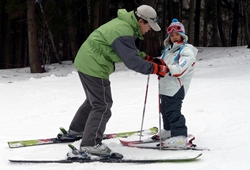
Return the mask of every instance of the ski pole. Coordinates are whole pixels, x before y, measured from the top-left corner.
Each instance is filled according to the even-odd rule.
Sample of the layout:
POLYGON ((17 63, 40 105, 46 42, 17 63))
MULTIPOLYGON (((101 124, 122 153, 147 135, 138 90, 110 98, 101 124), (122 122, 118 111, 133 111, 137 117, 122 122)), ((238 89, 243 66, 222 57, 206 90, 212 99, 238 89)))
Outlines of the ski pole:
POLYGON ((142 119, 141 125, 140 136, 139 141, 141 141, 142 132, 143 128, 143 125, 145 113, 146 103, 147 99, 148 89, 149 83, 150 75, 148 75, 146 89, 145 97, 143 110, 142 119))
POLYGON ((160 76, 158 76, 158 103, 159 117, 159 127, 160 141, 160 151, 162 148, 161 142, 162 144, 161 135, 161 112, 160 105, 161 101, 160 96, 160 76))

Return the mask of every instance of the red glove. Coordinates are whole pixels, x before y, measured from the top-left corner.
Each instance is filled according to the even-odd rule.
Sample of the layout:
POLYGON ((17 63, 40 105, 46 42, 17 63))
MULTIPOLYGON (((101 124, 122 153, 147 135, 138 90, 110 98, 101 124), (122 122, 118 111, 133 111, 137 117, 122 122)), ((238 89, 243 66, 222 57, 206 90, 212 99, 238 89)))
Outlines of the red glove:
POLYGON ((154 64, 154 68, 152 74, 155 74, 161 77, 164 77, 166 74, 167 73, 169 72, 169 67, 166 65, 159 65, 155 63, 154 64))
POLYGON ((147 55, 145 58, 146 61, 153 62, 153 58, 151 56, 147 55))

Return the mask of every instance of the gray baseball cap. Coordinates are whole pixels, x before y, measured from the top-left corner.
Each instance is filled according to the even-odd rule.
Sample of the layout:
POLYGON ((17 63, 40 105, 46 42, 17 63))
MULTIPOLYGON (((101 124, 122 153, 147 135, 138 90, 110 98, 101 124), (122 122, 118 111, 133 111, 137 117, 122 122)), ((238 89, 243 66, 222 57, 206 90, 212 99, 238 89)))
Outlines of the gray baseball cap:
POLYGON ((145 20, 147 20, 151 28, 155 31, 160 31, 161 29, 158 24, 157 21, 158 19, 156 11, 150 6, 146 5, 142 5, 138 7, 136 12, 135 13, 137 16, 145 20))

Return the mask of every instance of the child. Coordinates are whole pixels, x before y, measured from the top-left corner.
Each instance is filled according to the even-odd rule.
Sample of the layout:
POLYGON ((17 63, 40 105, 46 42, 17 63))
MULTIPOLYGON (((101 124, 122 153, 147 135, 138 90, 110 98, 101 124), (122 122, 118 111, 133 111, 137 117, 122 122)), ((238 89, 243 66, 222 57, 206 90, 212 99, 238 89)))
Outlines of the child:
POLYGON ((181 148, 186 146, 187 140, 187 128, 185 122, 185 117, 181 113, 182 102, 188 90, 194 71, 195 58, 198 50, 192 45, 187 43, 188 37, 185 33, 185 29, 182 23, 180 23, 177 19, 173 19, 171 24, 167 29, 168 36, 164 41, 165 48, 162 57, 166 64, 169 69, 169 71, 165 76, 160 79, 160 97, 161 101, 160 108, 162 116, 163 122, 163 128, 160 135, 159 133, 152 137, 152 139, 156 139, 161 137, 164 142, 164 147, 177 147, 181 148))

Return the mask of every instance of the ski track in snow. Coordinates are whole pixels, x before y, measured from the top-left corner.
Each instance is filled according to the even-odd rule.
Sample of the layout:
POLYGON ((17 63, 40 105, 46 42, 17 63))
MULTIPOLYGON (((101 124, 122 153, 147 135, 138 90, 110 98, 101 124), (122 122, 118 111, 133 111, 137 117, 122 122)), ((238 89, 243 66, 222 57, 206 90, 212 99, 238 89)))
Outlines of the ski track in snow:
MULTIPOLYGON (((196 136, 194 143, 202 147, 209 147, 211 151, 203 151, 203 155, 195 162, 177 163, 135 164, 109 164, 105 163, 67 164, 15 164, 7 162, 9 158, 18 159, 63 159, 69 149, 66 144, 49 145, 14 149, 8 148, 7 141, 53 137, 58 133, 61 126, 67 129, 76 111, 85 98, 77 73, 71 62, 67 61, 61 65, 55 64, 46 66, 48 72, 43 74, 29 74, 29 68, 0 70, 0 101, 1 111, 0 126, 1 130, 0 145, 1 161, 0 169, 7 170, 33 169, 40 170, 44 169, 55 170, 64 169, 75 170, 82 169, 91 170, 104 169, 113 170, 137 169, 148 170, 164 168, 173 169, 198 170, 202 169, 225 170, 250 170, 250 140, 249 136, 250 126, 249 106, 250 92, 250 49, 243 47, 199 47, 195 74, 187 95, 183 103, 182 112, 185 116, 189 132, 196 136)), ((141 125, 145 95, 147 76, 129 70, 122 64, 116 64, 117 71, 111 75, 111 86, 114 103, 112 109, 112 116, 106 128, 106 133, 120 132, 140 129, 141 125)), ((103 141, 115 151, 120 152, 127 158, 145 159, 164 158, 188 154, 186 151, 164 151, 130 148, 122 146, 117 138, 103 141)), ((151 75, 150 80, 143 127, 147 128, 159 125, 158 96, 158 81, 156 75, 151 75)), ((72 143, 78 148, 80 141, 72 143)), ((194 153, 198 151, 190 151, 194 153)))

